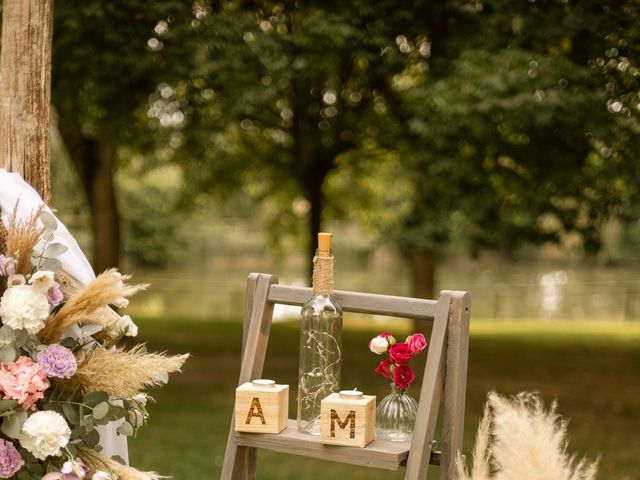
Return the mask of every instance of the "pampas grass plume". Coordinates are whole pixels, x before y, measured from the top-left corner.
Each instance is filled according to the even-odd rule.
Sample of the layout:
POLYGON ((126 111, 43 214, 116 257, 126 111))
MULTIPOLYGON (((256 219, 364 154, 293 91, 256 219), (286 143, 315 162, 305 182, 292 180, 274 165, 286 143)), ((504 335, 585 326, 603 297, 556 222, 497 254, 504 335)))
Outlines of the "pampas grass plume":
POLYGON ((16 204, 10 218, 5 238, 5 251, 8 255, 15 256, 17 262, 16 273, 26 275, 31 273, 31 267, 30 256, 33 249, 39 240, 44 229, 38 225, 39 216, 44 207, 43 205, 38 209, 29 217, 21 221, 17 217, 17 211, 19 203, 16 204))
POLYGON ((597 473, 597 462, 590 462, 584 459, 577 462, 574 456, 569 455, 566 450, 567 445, 566 432, 567 422, 557 414, 557 407, 555 403, 547 411, 538 395, 527 393, 523 393, 511 398, 504 397, 492 392, 488 396, 485 412, 478 431, 471 473, 467 472, 463 459, 459 457, 457 463, 457 480, 595 480, 597 473))
POLYGON ((114 319, 104 313, 104 306, 116 303, 121 299, 132 295, 146 288, 147 284, 129 285, 125 282, 131 277, 122 275, 115 269, 109 269, 101 274, 85 287, 79 289, 64 305, 56 314, 49 317, 45 326, 38 334, 41 341, 46 344, 54 343, 61 339, 66 329, 75 324, 84 323, 96 323, 105 326, 114 319))
POLYGON ((154 472, 148 472, 140 471, 132 467, 120 464, 120 463, 93 450, 80 449, 77 456, 89 467, 94 470, 100 470, 116 474, 119 480, 158 480, 170 477, 161 476, 154 472))
POLYGON ((189 354, 170 356, 160 353, 145 353, 143 345, 139 345, 130 350, 118 349, 107 350, 102 348, 80 353, 78 357, 78 368, 75 374, 69 379, 60 379, 58 384, 62 390, 68 392, 77 390, 83 394, 96 391, 103 391, 113 398, 129 398, 148 388, 155 387, 165 383, 167 374, 180 371, 189 354))

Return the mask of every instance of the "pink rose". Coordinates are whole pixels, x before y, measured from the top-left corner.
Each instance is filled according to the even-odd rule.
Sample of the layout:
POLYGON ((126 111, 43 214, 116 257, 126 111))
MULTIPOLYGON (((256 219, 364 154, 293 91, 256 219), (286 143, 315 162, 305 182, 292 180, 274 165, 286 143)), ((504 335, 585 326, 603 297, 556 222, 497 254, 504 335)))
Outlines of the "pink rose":
POLYGON ((415 377, 414 373, 412 368, 406 365, 400 365, 395 368, 393 375, 393 381, 395 385, 399 388, 406 389, 414 381, 415 377))
POLYGON ((412 335, 407 338, 406 342, 414 355, 423 351, 427 347, 427 342, 423 334, 417 333, 412 335))
POLYGON ((386 378, 390 378, 392 374, 392 361, 388 359, 380 362, 376 368, 375 367, 374 372, 379 374, 386 378))
POLYGON ((399 365, 403 365, 410 361, 413 355, 413 352, 410 347, 407 343, 396 343, 390 347, 389 352, 390 357, 395 363, 399 365))

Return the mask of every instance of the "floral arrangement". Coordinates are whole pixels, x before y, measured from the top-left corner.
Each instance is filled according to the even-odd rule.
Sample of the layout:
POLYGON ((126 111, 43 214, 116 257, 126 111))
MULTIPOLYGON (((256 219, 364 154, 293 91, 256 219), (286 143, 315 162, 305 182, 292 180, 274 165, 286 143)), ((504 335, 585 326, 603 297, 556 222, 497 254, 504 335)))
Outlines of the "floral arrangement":
POLYGON ((111 307, 125 308, 130 296, 147 286, 127 284, 128 277, 114 270, 104 272, 88 285, 82 287, 62 271, 62 262, 57 258, 67 250, 66 245, 55 242, 56 218, 42 209, 26 220, 18 221, 16 207, 6 230, 0 225, 0 437, 0 479, 14 478, 18 480, 151 480, 162 478, 152 472, 142 472, 100 453, 98 426, 117 421, 117 434, 131 436, 147 421, 147 389, 166 383, 169 373, 179 371, 188 355, 172 356, 146 352, 144 346, 129 348, 117 346, 124 337, 137 335, 137 328, 129 316, 120 316, 111 307))
POLYGON ((413 357, 424 350, 427 346, 427 342, 423 334, 417 333, 408 336, 404 343, 399 343, 389 332, 382 332, 371 340, 368 345, 370 351, 378 355, 387 354, 387 358, 379 362, 374 371, 386 378, 391 378, 396 388, 405 389, 414 381, 415 377, 414 371, 408 364, 413 357))

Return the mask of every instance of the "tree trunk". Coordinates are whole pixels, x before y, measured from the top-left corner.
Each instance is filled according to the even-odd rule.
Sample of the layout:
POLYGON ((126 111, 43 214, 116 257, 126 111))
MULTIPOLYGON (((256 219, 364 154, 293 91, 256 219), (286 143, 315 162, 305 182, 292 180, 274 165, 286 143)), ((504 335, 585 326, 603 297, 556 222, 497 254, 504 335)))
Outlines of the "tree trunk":
POLYGON ((91 213, 91 227, 93 240, 92 263, 94 270, 99 273, 109 268, 118 266, 120 254, 120 225, 115 193, 113 174, 116 157, 115 142, 105 139, 94 140, 83 135, 77 117, 77 106, 68 105, 60 109, 58 124, 59 130, 73 165, 78 174, 86 196, 91 213))
MULTIPOLYGON (((410 262, 412 281, 412 296, 419 298, 433 299, 435 294, 434 290, 435 286, 435 258, 433 253, 415 250, 410 254, 410 262)), ((431 328, 426 325, 423 321, 414 320, 414 331, 423 333, 428 338, 430 335, 431 328)))
POLYGON ((6 170, 20 173, 30 185, 36 189, 46 203, 50 202, 51 193, 50 184, 50 109, 51 87, 51 49, 53 10, 53 0, 4 0, 2 15, 2 33, 0 61, 0 166, 6 170))
POLYGON ((317 239, 317 234, 321 231, 322 219, 322 212, 324 205, 324 196, 322 190, 324 181, 324 177, 319 178, 306 179, 304 187, 306 195, 310 205, 310 212, 308 227, 309 237, 307 247, 308 263, 307 261, 309 277, 307 278, 311 279, 313 269, 312 262, 316 252, 318 244, 317 239))

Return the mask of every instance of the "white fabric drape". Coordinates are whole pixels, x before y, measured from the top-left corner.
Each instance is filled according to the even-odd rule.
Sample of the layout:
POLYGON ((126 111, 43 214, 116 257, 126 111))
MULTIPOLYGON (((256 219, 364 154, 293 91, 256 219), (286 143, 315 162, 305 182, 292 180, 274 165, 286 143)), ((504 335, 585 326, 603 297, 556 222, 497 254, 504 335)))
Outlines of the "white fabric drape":
MULTIPOLYGON (((17 213, 17 219, 27 218, 44 204, 39 194, 16 173, 12 173, 0 168, 0 207, 1 219, 6 229, 15 206, 18 204, 17 213)), ((67 246, 68 250, 57 258, 62 262, 63 270, 80 282, 85 285, 95 279, 95 275, 89 262, 83 253, 76 241, 63 224, 58 219, 58 227, 55 233, 56 241, 67 246)), ((108 456, 118 455, 128 463, 128 457, 127 438, 116 433, 117 424, 111 423, 103 427, 98 427, 101 439, 102 453, 108 456)), ((52 211, 45 204, 44 209, 53 215, 52 211)))

